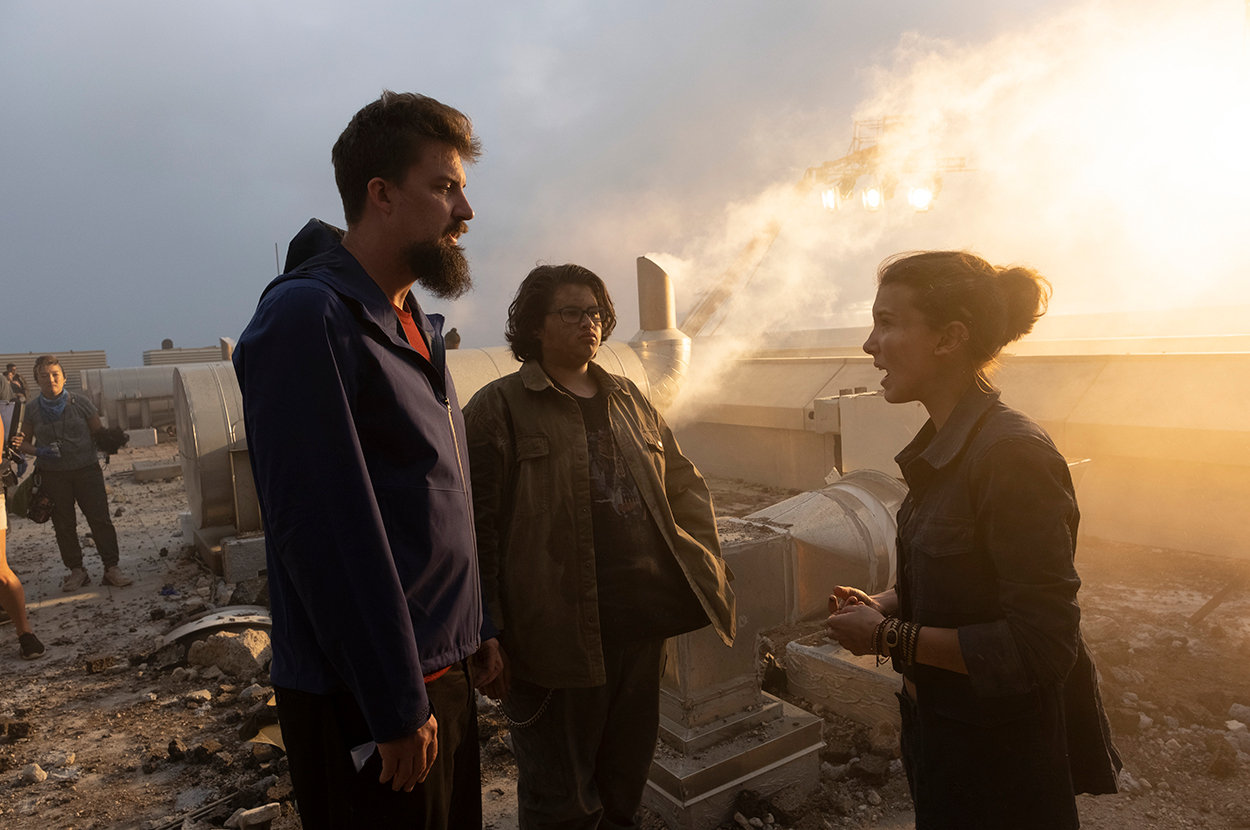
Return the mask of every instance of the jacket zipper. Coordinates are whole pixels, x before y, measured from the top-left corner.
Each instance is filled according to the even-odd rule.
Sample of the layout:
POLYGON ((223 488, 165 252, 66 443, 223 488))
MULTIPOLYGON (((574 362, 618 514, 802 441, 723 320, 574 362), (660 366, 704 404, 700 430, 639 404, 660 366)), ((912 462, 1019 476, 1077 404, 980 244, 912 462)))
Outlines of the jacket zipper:
POLYGON ((469 497, 466 476, 459 449, 458 436, 455 428, 452 407, 449 397, 445 395, 442 400, 447 412, 449 425, 453 439, 458 467, 461 476, 462 488, 466 501, 471 513, 471 504, 469 497))

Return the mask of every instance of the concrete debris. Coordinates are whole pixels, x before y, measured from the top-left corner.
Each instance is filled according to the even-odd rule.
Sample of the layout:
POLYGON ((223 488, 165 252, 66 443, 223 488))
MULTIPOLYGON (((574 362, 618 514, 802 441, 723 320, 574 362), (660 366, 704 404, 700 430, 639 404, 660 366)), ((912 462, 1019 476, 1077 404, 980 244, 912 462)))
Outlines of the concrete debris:
POLYGON ((76 752, 57 749, 47 751, 41 756, 39 764, 46 770, 61 767, 66 767, 72 765, 76 759, 76 752))
POLYGON ((101 654, 86 658, 85 665, 86 671, 90 674, 99 674, 112 667, 116 664, 116 659, 114 655, 101 654))
POLYGON ((1112 666, 1108 669, 1118 683, 1125 686, 1139 686, 1145 683, 1145 679, 1141 672, 1135 669, 1118 666, 1112 666))
POLYGON ((1238 703, 1234 703, 1230 707, 1228 711, 1229 718, 1250 724, 1250 706, 1238 703))
POLYGON ((239 699, 242 701, 249 701, 257 699, 267 699, 272 693, 272 689, 260 684, 252 684, 239 693, 239 699))
POLYGON ((30 764, 24 768, 20 779, 27 784, 35 784, 44 782, 48 778, 48 774, 37 764, 30 764))
POLYGON ((1098 615, 1089 615, 1083 614, 1081 621, 1081 631, 1089 642, 1099 642, 1116 639, 1121 636, 1121 627, 1118 621, 1110 617, 1098 615))
POLYGON ((268 663, 272 654, 268 632, 256 629, 248 629, 242 632, 219 632, 192 644, 188 652, 187 659, 190 664, 200 666, 216 666, 232 676, 245 678, 259 675, 268 663))
POLYGON ((845 780, 847 772, 847 764, 834 765, 827 762, 822 762, 820 768, 820 773, 822 780, 829 782, 835 782, 845 780))
POLYGON ((889 760, 873 754, 869 754, 861 758, 853 758, 849 763, 847 768, 848 776, 852 778, 862 778, 865 782, 875 785, 883 785, 889 778, 889 760))
POLYGON ((1235 719, 1225 722, 1226 729, 1232 733, 1244 733, 1247 731, 1247 727, 1245 723, 1235 719))

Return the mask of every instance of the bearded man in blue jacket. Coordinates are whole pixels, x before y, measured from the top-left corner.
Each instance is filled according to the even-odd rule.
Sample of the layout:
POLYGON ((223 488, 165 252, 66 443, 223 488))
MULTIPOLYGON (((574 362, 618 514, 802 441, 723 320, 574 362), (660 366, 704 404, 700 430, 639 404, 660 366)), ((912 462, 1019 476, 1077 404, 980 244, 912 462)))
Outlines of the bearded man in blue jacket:
POLYGON ((502 666, 490 621, 483 618, 463 422, 452 380, 446 368, 441 316, 424 314, 410 290, 416 282, 439 298, 455 299, 471 286, 459 239, 474 214, 465 196, 464 163, 476 161, 481 149, 467 116, 426 96, 388 92, 356 114, 333 148, 332 159, 347 221, 346 232, 312 219, 290 244, 285 272, 268 286, 233 355, 244 403, 246 436, 263 515, 273 623, 272 675, 297 803, 304 828, 417 827, 481 827, 481 810, 475 699, 469 659, 479 686, 491 682, 502 666))

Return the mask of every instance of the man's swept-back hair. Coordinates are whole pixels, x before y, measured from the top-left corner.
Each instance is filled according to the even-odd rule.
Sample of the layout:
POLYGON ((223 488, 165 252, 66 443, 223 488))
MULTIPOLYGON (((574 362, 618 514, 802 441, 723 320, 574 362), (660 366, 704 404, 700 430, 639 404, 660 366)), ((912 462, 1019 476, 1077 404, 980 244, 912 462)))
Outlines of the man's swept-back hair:
POLYGON ((542 345, 536 333, 543 327, 556 291, 563 285, 583 285, 590 288, 601 311, 601 342, 608 340, 617 322, 614 308, 605 285, 601 278, 585 267, 573 264, 555 266, 543 264, 533 269, 524 280, 509 308, 505 337, 516 359, 522 361, 542 359, 542 345))
POLYGON ((376 176, 400 184, 409 167, 418 161, 424 145, 431 141, 443 142, 456 149, 464 162, 475 162, 481 154, 480 140, 473 133, 471 120, 461 112, 425 95, 384 90, 380 98, 358 111, 333 146, 332 155, 336 181, 342 199, 346 221, 349 226, 362 219, 367 198, 368 182, 376 176))
POLYGON ((48 354, 38 357, 34 363, 32 375, 37 379, 39 378, 39 371, 44 368, 54 366, 60 367, 61 365, 57 356, 48 354))

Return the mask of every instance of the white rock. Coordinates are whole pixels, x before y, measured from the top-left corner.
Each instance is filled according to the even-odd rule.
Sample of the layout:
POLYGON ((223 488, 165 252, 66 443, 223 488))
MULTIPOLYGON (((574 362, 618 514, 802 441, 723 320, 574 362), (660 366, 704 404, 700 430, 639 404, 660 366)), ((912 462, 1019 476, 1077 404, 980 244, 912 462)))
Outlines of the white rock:
POLYGON ((1177 750, 1181 748, 1180 742, 1175 738, 1171 738, 1166 742, 1165 746, 1169 749, 1173 750, 1177 750))
POLYGON ((746 817, 740 812, 735 812, 733 818, 736 823, 745 830, 749 830, 751 826, 746 817))
POLYGON ((1140 729, 1145 730, 1154 726, 1154 720, 1143 713, 1139 713, 1139 719, 1140 729))
POLYGON ((867 794, 867 801, 873 806, 880 806, 882 802, 882 798, 878 792, 874 789, 870 789, 867 794))
POLYGON ((205 688, 187 693, 183 696, 183 700, 189 703, 205 703, 211 700, 212 696, 211 692, 205 688))
POLYGON ((193 665, 219 667, 222 671, 235 677, 251 677, 260 673, 272 656, 269 633, 256 629, 248 629, 241 632, 219 632, 203 640, 193 643, 188 651, 187 661, 193 665))
POLYGON ((1250 723, 1250 706, 1238 703, 1234 703, 1230 707, 1228 714, 1230 718, 1238 720, 1244 723, 1250 723))
POLYGON ((1242 733, 1247 731, 1247 727, 1246 724, 1238 720, 1229 720, 1225 722, 1225 724, 1227 730, 1232 733, 1242 733))
POLYGON ((32 784, 44 782, 48 778, 48 774, 37 764, 31 764, 24 768, 21 777, 22 781, 32 784))

